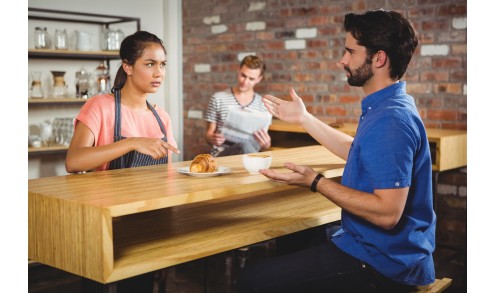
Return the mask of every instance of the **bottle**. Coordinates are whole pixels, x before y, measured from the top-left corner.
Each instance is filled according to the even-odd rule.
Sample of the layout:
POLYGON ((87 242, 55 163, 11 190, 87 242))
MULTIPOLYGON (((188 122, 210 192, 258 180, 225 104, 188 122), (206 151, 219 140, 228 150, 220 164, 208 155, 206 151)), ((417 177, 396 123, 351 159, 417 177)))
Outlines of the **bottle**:
POLYGON ((110 92, 110 77, 108 68, 106 67, 104 63, 101 63, 97 68, 95 72, 95 74, 97 78, 97 94, 111 93, 110 92))
POLYGON ((88 72, 83 68, 80 69, 80 70, 76 72, 76 98, 81 98, 85 99, 89 98, 89 87, 90 89, 89 78, 90 78, 88 72))

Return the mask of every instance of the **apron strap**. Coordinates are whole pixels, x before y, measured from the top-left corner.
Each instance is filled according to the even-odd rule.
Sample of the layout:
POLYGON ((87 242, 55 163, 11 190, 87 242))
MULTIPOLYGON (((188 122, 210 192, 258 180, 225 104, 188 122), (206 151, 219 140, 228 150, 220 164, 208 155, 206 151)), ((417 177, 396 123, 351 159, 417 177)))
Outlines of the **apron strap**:
POLYGON ((163 141, 167 142, 167 134, 164 126, 161 119, 160 118, 158 114, 152 105, 147 101, 146 100, 147 105, 154 115, 159 125, 161 130, 164 135, 164 138, 161 140, 165 140, 163 141))
POLYGON ((119 88, 113 88, 112 91, 114 93, 115 101, 115 112, 114 133, 114 142, 118 141, 120 139, 121 133, 121 98, 120 93, 121 93, 119 88))

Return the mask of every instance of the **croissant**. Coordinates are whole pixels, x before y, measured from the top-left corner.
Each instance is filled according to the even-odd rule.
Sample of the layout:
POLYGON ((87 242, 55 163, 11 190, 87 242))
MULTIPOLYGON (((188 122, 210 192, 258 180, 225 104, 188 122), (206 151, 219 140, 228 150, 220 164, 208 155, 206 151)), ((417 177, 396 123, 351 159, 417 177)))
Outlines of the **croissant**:
POLYGON ((196 156, 195 157, 190 166, 190 172, 201 173, 210 173, 214 172, 217 168, 216 161, 215 163, 214 157, 209 154, 200 154, 196 156))

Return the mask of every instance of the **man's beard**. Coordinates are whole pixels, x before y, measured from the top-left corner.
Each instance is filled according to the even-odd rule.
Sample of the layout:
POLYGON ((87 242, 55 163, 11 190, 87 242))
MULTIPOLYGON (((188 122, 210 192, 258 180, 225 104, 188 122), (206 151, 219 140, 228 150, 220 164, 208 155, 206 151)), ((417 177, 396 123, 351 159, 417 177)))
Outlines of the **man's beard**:
POLYGON ((348 81, 349 85, 354 86, 360 87, 364 85, 373 75, 371 63, 371 58, 367 57, 365 61, 360 67, 355 70, 351 70, 347 65, 343 68, 350 74, 347 81, 348 81))

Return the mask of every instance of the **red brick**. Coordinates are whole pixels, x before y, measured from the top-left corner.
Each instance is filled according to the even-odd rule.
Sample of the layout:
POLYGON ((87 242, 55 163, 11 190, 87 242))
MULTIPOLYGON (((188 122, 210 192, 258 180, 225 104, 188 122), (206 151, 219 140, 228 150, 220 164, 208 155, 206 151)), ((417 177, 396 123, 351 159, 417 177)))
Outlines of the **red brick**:
POLYGON ((351 6, 351 10, 353 11, 357 11, 364 10, 367 8, 367 4, 365 2, 367 1, 360 0, 359 1, 353 2, 351 6))
POLYGON ((334 14, 339 14, 343 13, 343 7, 340 5, 324 5, 319 8, 319 14, 325 15, 334 14))
POLYGON ((432 67, 435 68, 440 68, 438 67, 447 68, 457 68, 461 66, 462 62, 461 58, 457 57, 445 57, 443 58, 433 58, 432 61, 432 67))
POLYGON ((309 26, 307 18, 288 18, 290 19, 286 19, 284 23, 284 28, 298 28, 305 27, 309 26))
POLYGON ((457 120, 458 115, 457 111, 453 110, 438 110, 431 109, 427 110, 427 115, 428 119, 441 120, 457 120))
POLYGON ((284 49, 284 42, 280 41, 273 41, 271 42, 265 42, 263 45, 264 48, 268 50, 280 50, 284 49))
POLYGON ((422 7, 418 8, 418 6, 408 10, 407 15, 410 19, 426 18, 431 17, 435 15, 435 11, 433 6, 427 7, 422 7))
POLYGON ((313 79, 313 75, 304 73, 297 73, 295 76, 294 80, 298 82, 312 81, 313 79))
POLYGON ((462 92, 462 84, 458 83, 442 83, 433 86, 433 92, 436 93, 459 94, 463 93, 462 92))
POLYGON ((311 40, 307 40, 307 42, 308 48, 312 49, 325 48, 329 47, 329 45, 327 41, 325 40, 315 40, 309 39, 311 40))
POLYGON ((270 40, 274 39, 274 33, 272 32, 257 32, 256 35, 256 39, 259 40, 270 40))
POLYGON ((430 84, 422 83, 408 83, 406 84, 407 90, 407 92, 411 94, 420 94, 429 93, 431 92, 431 88, 430 84))
POLYGON ((466 16, 467 12, 467 8, 465 3, 465 5, 458 4, 455 4, 451 5, 441 5, 438 10, 438 16, 466 16))
POLYGON ((419 79, 422 81, 448 81, 449 79, 449 73, 448 71, 444 71, 434 72, 430 71, 432 72, 423 72, 420 74, 421 78, 419 79))
POLYGON ((306 92, 310 92, 314 93, 318 92, 319 93, 327 93, 329 90, 328 85, 323 83, 315 84, 309 83, 311 84, 306 84, 304 87, 304 91, 306 92))
POLYGON ((350 103, 356 103, 360 101, 360 97, 356 96, 344 95, 339 97, 339 103, 347 104, 350 103))
POLYGON ((315 97, 312 95, 300 95, 299 97, 303 100, 305 104, 307 103, 311 103, 315 102, 315 97))
POLYGON ((467 45, 465 44, 452 44, 451 47, 451 51, 452 55, 461 55, 466 58, 467 50, 467 45))
POLYGON ((450 28, 451 26, 451 19, 446 18, 444 19, 439 19, 424 21, 421 26, 422 30, 446 30, 450 28))
POLYGON ((246 50, 246 45, 243 43, 234 43, 230 45, 229 46, 229 50, 234 51, 242 51, 246 50))
POLYGON ((467 32, 463 30, 457 30, 455 31, 440 31, 437 35, 437 42, 440 43, 466 43, 467 41, 467 32))
POLYGON ((467 72, 465 67, 464 69, 456 70, 452 70, 450 74, 450 80, 453 81, 457 81, 466 82, 467 80, 467 72))
POLYGON ((325 107, 325 113, 326 115, 337 116, 344 116, 346 115, 346 111, 343 107, 335 106, 329 106, 325 107))
POLYGON ((423 57, 419 56, 419 57, 412 58, 412 59, 408 67, 407 72, 414 69, 422 69, 426 68, 431 69, 432 59, 432 57, 423 57))
POLYGON ((308 24, 310 26, 322 26, 326 25, 330 23, 330 21, 329 17, 325 16, 314 16, 309 19, 308 24))

